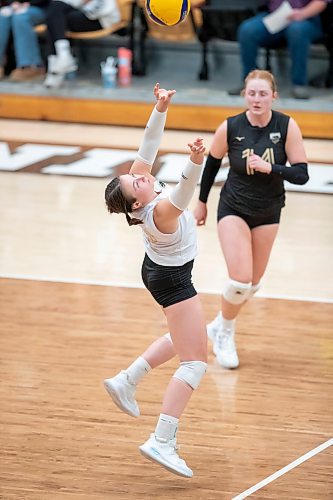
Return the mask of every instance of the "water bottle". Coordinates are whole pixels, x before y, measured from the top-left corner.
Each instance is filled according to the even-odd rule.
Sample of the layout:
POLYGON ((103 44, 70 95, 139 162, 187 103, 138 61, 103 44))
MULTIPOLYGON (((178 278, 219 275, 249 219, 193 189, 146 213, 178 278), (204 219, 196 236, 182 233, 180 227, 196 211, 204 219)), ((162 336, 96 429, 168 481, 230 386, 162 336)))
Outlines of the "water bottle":
POLYGON ((130 86, 131 82, 132 74, 132 51, 124 47, 120 47, 118 50, 118 82, 120 87, 126 87, 130 86))
POLYGON ((117 84, 117 70, 116 63, 114 58, 110 56, 110 57, 107 58, 105 62, 101 62, 101 70, 103 85, 104 88, 115 88, 117 84))

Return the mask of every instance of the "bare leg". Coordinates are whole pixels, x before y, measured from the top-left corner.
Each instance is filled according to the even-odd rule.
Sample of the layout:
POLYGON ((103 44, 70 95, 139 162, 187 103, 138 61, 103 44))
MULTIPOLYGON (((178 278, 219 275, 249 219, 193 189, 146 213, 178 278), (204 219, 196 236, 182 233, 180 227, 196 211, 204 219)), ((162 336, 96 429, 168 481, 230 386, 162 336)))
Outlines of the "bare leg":
MULTIPOLYGON (((241 218, 234 216, 227 216, 220 220, 218 224, 218 234, 222 251, 225 259, 228 271, 229 277, 234 280, 244 283, 248 283, 252 281, 252 241, 251 232, 247 224, 241 218)), ((225 300, 222 295, 222 316, 227 320, 231 320, 236 318, 243 304, 235 305, 225 300)))
POLYGON ((105 388, 115 403, 121 410, 130 415, 136 417, 140 415, 139 407, 135 398, 136 387, 142 378, 149 373, 150 370, 166 362, 175 356, 175 350, 171 339, 164 335, 152 343, 143 354, 136 359, 124 370, 120 372, 115 376, 104 380, 104 384, 105 388))
MULTIPOLYGON (((244 220, 236 216, 228 216, 221 219, 218 224, 218 232, 221 248, 223 252, 227 266, 229 278, 240 285, 249 293, 251 288, 252 274, 252 249, 251 232, 244 220)), ((235 343, 235 321, 243 303, 234 304, 225 298, 224 294, 222 294, 221 303, 221 311, 213 322, 208 327, 208 334, 213 343, 213 350, 220 365, 225 368, 232 369, 239 367, 239 361, 235 343)))
MULTIPOLYGON (((207 338, 205 321, 200 301, 197 295, 192 298, 169 307, 165 308, 165 312, 174 347, 181 361, 200 361, 207 362, 207 338)), ((187 404, 194 390, 184 382, 175 378, 172 378, 166 390, 163 401, 162 412, 169 415, 179 418, 187 404)))
POLYGON ((251 230, 252 236, 252 244, 253 266, 253 271, 252 282, 254 285, 258 283, 264 274, 267 266, 273 245, 278 231, 279 225, 277 224, 271 224, 269 225, 259 226, 251 230))
POLYGON ((164 309, 175 350, 179 357, 182 364, 170 381, 166 389, 162 405, 162 411, 160 415, 154 432, 144 444, 139 447, 142 454, 151 460, 155 461, 172 472, 187 477, 192 477, 193 473, 184 460, 180 458, 176 452, 176 435, 178 427, 178 422, 193 392, 193 388, 196 388, 206 368, 207 356, 207 337, 205 321, 198 296, 189 299, 164 309))
MULTIPOLYGON (((252 297, 257 289, 258 284, 266 269, 270 254, 278 229, 278 224, 259 226, 251 230, 243 220, 235 216, 229 216, 222 219, 218 225, 218 232, 221 246, 227 266, 230 278, 241 283, 253 283, 248 299, 252 297)), ((208 325, 208 334, 213 343, 213 349, 219 363, 225 368, 237 368, 239 364, 234 338, 235 334, 235 320, 240 310, 246 301, 240 304, 231 304, 222 294, 221 303, 221 312, 213 322, 208 325)))
MULTIPOLYGON (((229 216, 222 219, 218 225, 218 233, 221 246, 224 255, 230 278, 243 283, 247 283, 251 282, 254 286, 260 281, 266 269, 274 241, 276 237, 279 225, 274 224, 259 226, 251 230, 243 220, 234 216, 229 216)), ((237 305, 231 304, 222 297, 222 314, 225 319, 234 319, 238 314, 243 304, 237 305)))
POLYGON ((163 336, 154 341, 147 349, 142 355, 142 356, 149 364, 152 369, 157 367, 173 358, 176 353, 173 344, 167 337, 163 335, 163 336))

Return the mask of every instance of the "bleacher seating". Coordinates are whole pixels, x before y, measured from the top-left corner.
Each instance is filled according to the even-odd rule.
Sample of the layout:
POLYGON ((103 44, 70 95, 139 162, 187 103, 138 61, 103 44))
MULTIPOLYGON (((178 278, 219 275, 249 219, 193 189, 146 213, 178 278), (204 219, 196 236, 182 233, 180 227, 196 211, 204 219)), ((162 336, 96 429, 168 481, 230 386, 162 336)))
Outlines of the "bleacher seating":
MULTIPOLYGON (((264 0, 234 0, 230 2, 222 2, 218 0, 208 0, 203 4, 201 0, 192 0, 190 14, 183 22, 175 26, 166 28, 156 24, 148 17, 144 5, 144 0, 118 0, 121 16, 121 20, 110 28, 87 32, 67 32, 67 37, 74 43, 104 38, 117 33, 124 33, 129 36, 128 45, 133 52, 132 69, 134 75, 145 75, 147 70, 146 57, 146 47, 148 39, 163 43, 201 42, 201 67, 198 74, 199 80, 209 80, 209 69, 207 57, 209 42, 214 39, 236 41, 236 35, 237 27, 241 21, 253 15, 265 5, 264 0)), ((333 87, 333 20, 333 7, 331 3, 323 16, 325 32, 325 37, 320 43, 327 48, 329 55, 329 67, 326 75, 321 78, 321 86, 333 87)), ((266 69, 271 69, 271 56, 284 48, 280 46, 273 49, 265 49, 266 61, 265 65, 266 69)), ((46 30, 46 25, 40 25, 35 28, 38 33, 44 34, 46 30)))
MULTIPOLYGON (((198 32, 198 36, 202 47, 202 59, 201 68, 198 76, 200 80, 209 80, 209 70, 207 56, 209 42, 214 39, 218 39, 236 41, 237 26, 244 20, 254 15, 260 10, 265 8, 266 1, 260 0, 234 0, 231 2, 222 2, 219 0, 207 0, 202 8, 202 25, 198 32)), ((321 15, 323 23, 324 33, 324 38, 314 45, 321 45, 327 49, 329 56, 329 65, 327 73, 321 80, 324 80, 324 85, 328 88, 333 87, 333 5, 329 4, 327 8, 321 15)), ((273 53, 278 53, 285 50, 286 46, 280 43, 277 47, 265 49, 265 69, 272 71, 271 57, 273 53)))

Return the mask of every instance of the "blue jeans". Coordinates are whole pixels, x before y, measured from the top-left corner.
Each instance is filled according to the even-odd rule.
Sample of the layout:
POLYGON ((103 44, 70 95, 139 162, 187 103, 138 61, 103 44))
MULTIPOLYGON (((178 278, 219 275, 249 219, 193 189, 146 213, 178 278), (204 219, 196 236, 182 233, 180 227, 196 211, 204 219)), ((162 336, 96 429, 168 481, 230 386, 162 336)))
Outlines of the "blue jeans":
POLYGON ((5 62, 5 56, 10 33, 12 30, 16 62, 16 67, 33 66, 42 66, 42 61, 38 37, 34 30, 33 26, 45 22, 45 11, 39 7, 31 6, 23 13, 15 14, 8 16, 2 15, 0 10, 0 65, 3 66, 5 62))
POLYGON ((271 47, 278 46, 281 42, 286 41, 291 61, 291 80, 293 85, 303 86, 307 84, 307 65, 309 52, 311 43, 321 38, 322 34, 321 20, 319 15, 303 21, 294 21, 287 27, 281 31, 275 34, 270 34, 263 23, 263 17, 268 13, 261 13, 253 17, 242 22, 238 29, 238 39, 240 46, 243 77, 245 78, 249 72, 257 68, 256 61, 259 47, 271 47))

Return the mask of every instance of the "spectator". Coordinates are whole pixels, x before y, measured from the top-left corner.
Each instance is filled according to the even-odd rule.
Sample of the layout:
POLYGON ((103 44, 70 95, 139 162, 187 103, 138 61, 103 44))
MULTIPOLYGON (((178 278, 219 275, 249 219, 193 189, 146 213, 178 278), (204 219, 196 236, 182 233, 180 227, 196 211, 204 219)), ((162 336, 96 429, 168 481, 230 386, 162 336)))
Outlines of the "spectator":
POLYGON ((120 21, 120 12, 116 0, 89 0, 85 2, 84 0, 70 0, 66 1, 52 0, 48 11, 47 24, 49 34, 51 41, 53 54, 48 57, 48 73, 44 83, 48 87, 59 87, 63 82, 67 73, 77 70, 77 64, 71 52, 70 42, 66 37, 66 31, 81 32, 97 31, 111 26, 120 21))
MULTIPOLYGON (((284 29, 272 35, 266 28, 263 21, 268 12, 260 12, 255 16, 242 22, 238 29, 238 40, 240 45, 243 79, 251 71, 257 67, 256 60, 259 47, 271 47, 278 46, 282 42, 286 41, 291 60, 291 70, 292 92, 293 97, 300 99, 309 99, 309 94, 307 84, 307 63, 310 45, 321 37, 323 33, 319 14, 325 9, 329 0, 288 0, 293 9, 289 19, 292 22, 284 29)), ((267 0, 268 11, 273 12, 281 5, 283 0, 267 0)), ((240 90, 228 92, 232 95, 238 94, 240 90)))
POLYGON ((25 81, 43 77, 45 71, 43 64, 39 45, 38 36, 34 29, 35 25, 45 22, 46 14, 46 8, 49 0, 31 0, 31 2, 19 1, 11 1, 5 2, 0 0, 0 79, 4 78, 5 57, 11 33, 13 38, 16 63, 16 68, 11 73, 9 78, 13 81, 25 81))

